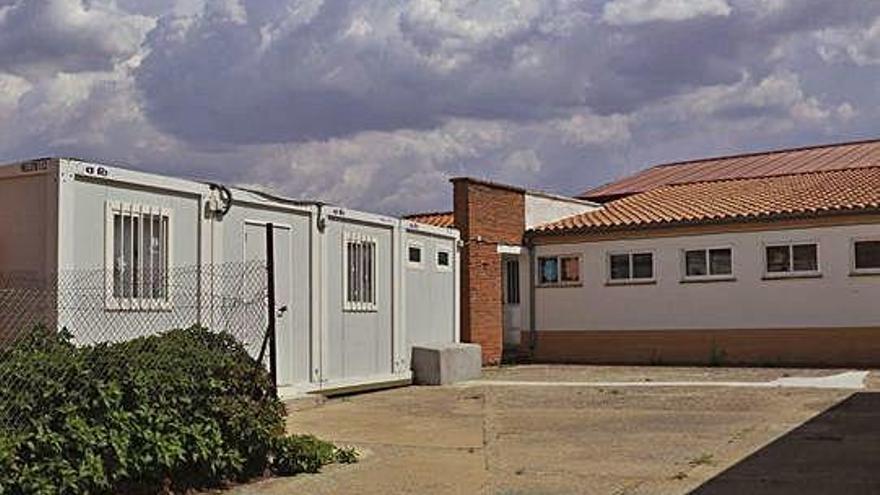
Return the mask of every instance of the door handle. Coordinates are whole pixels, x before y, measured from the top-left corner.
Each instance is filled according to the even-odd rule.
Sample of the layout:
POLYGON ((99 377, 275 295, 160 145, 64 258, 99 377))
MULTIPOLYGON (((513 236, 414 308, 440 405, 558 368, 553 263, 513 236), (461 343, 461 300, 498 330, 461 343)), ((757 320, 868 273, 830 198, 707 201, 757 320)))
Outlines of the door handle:
POLYGON ((283 317, 284 313, 288 311, 288 307, 289 306, 285 305, 276 309, 276 317, 279 318, 283 317))

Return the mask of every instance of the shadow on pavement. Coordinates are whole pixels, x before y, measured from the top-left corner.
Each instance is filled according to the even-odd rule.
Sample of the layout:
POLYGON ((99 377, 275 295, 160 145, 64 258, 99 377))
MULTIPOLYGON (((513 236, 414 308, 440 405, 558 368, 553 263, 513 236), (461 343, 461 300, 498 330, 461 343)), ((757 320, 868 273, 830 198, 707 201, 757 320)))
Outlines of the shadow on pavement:
POLYGON ((840 494, 855 495, 880 493, 880 393, 856 393, 810 420, 714 477, 693 491, 690 495, 740 494, 840 494))

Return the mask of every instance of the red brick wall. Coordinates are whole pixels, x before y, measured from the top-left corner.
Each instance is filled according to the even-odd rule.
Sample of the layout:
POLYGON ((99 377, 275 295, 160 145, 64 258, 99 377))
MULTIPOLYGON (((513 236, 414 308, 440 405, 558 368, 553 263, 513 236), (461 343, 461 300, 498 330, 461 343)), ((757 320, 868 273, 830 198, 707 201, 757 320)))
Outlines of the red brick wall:
POLYGON ((484 364, 496 364, 500 362, 503 349, 502 283, 501 264, 501 255, 496 251, 499 244, 521 245, 525 227, 524 191, 518 189, 466 179, 453 179, 455 225, 460 230, 464 244, 462 251, 462 287, 461 327, 463 341, 481 344, 484 364))

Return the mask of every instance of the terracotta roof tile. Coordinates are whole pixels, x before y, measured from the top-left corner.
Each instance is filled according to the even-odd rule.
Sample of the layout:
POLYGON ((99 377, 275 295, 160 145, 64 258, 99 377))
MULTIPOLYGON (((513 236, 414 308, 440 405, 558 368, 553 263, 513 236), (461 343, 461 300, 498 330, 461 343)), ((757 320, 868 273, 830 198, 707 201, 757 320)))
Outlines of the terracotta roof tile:
POLYGON ((558 233, 576 231, 595 231, 607 229, 640 228, 673 224, 747 220, 797 215, 808 215, 834 211, 880 210, 880 166, 867 168, 855 168, 763 177, 668 185, 608 202, 602 208, 536 227, 532 232, 545 233, 558 233))
POLYGON ((590 200, 608 200, 669 185, 724 180, 765 177, 832 170, 880 166, 880 140, 873 140, 749 154, 705 159, 659 165, 618 181, 586 191, 577 197, 590 200))
POLYGON ((454 217, 453 212, 432 212, 428 213, 422 213, 403 216, 403 218, 414 222, 430 225, 437 227, 450 228, 454 228, 454 217))

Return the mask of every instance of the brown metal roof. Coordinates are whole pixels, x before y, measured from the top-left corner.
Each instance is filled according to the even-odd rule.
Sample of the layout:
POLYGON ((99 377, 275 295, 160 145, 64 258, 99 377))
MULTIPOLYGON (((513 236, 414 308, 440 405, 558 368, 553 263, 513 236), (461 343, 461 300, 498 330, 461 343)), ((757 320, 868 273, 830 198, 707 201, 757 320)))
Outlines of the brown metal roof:
POLYGON ((533 232, 545 234, 642 228, 686 224, 745 221, 798 216, 814 216, 829 213, 880 211, 880 166, 865 168, 855 168, 763 177, 667 185, 608 202, 602 208, 536 227, 533 232))
POLYGON ((450 228, 454 228, 454 217, 453 212, 430 212, 428 213, 422 213, 407 215, 402 218, 418 223, 420 223, 439 227, 450 228))
POLYGON ((880 166, 880 139, 764 152, 696 160, 659 165, 612 183, 585 191, 578 198, 599 201, 605 201, 670 185, 723 180, 755 178, 834 170, 880 166))

